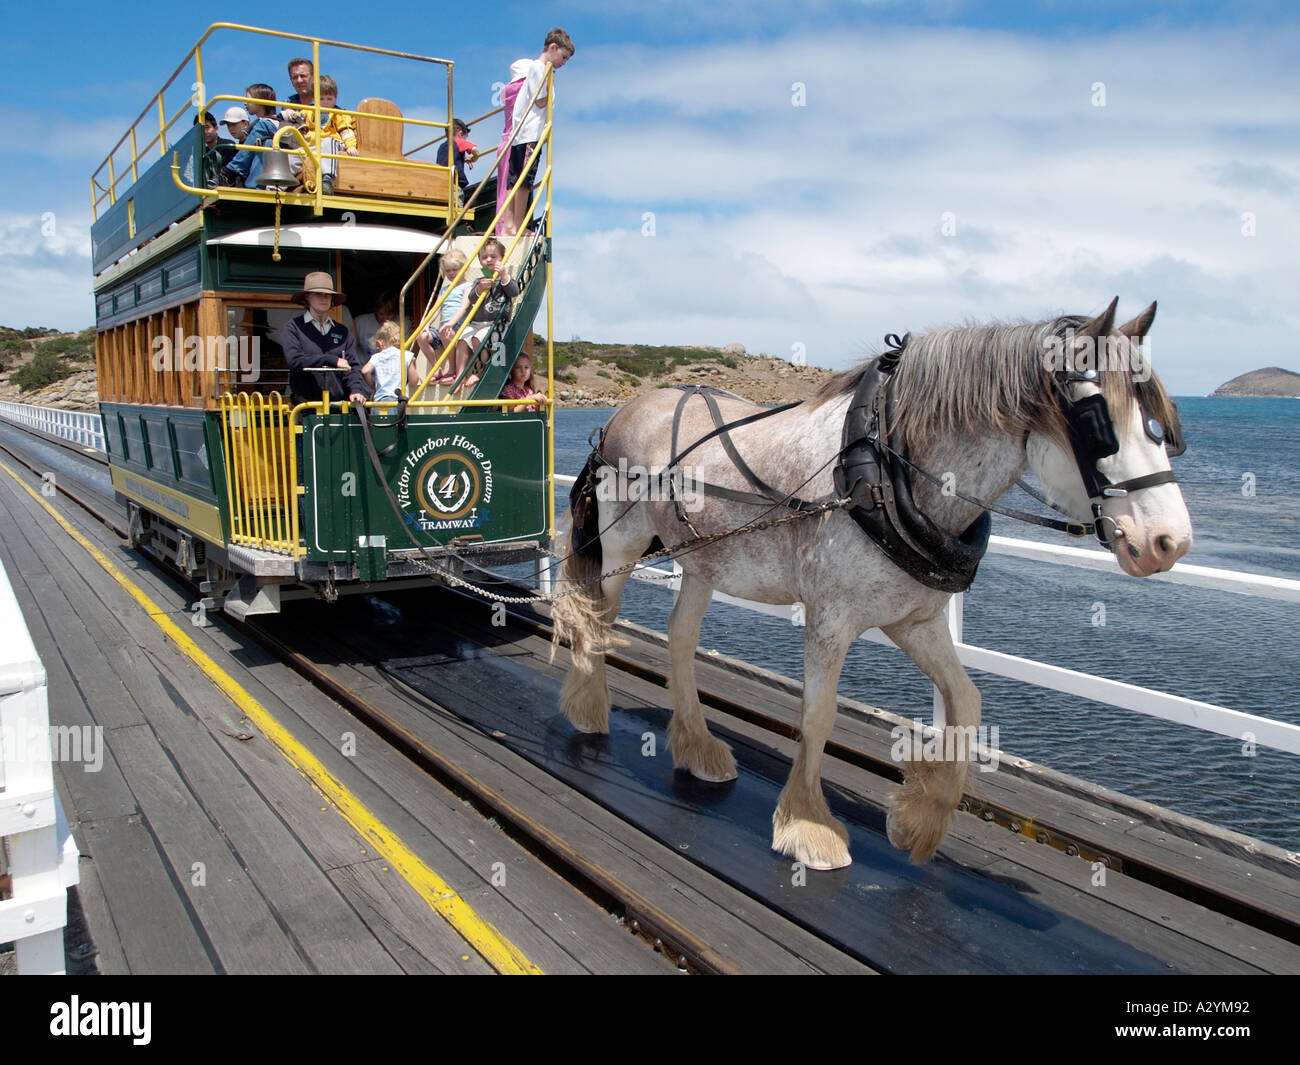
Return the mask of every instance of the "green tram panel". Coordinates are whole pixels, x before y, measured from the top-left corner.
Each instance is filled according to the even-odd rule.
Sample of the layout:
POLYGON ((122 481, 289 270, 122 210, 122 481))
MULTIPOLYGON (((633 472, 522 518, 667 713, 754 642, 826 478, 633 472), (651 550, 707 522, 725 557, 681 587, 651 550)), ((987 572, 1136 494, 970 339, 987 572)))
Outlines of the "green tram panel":
MULTIPOLYGON (((543 414, 465 411, 456 417, 412 415, 396 446, 378 458, 397 508, 375 474, 358 420, 352 415, 305 416, 303 420, 303 535, 307 561, 336 562, 354 558, 378 537, 385 537, 388 552, 458 543, 484 545, 547 541, 548 533, 546 486, 546 420, 543 414)), ((395 429, 376 416, 371 423, 377 453, 394 441, 395 429)))

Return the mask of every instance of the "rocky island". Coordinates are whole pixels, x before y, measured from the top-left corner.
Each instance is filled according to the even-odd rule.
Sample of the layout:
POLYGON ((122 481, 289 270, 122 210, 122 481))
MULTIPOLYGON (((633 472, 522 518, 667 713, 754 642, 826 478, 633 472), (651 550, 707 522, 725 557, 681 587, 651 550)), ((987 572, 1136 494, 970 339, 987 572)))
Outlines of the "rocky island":
POLYGON ((1277 367, 1271 367, 1250 372, 1234 378, 1220 386, 1209 395, 1213 396, 1252 397, 1291 397, 1300 398, 1300 374, 1277 367))

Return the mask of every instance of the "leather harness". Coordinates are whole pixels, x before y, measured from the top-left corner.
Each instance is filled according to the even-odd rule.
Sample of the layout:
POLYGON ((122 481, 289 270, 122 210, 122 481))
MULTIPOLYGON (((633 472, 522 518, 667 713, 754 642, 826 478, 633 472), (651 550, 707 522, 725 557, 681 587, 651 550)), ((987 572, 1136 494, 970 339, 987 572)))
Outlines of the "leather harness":
MULTIPOLYGON (((992 519, 985 511, 957 538, 937 527, 914 505, 908 473, 899 460, 900 441, 881 430, 888 425, 889 384, 905 343, 890 335, 899 346, 868 362, 847 413, 834 476, 836 498, 850 498, 849 515, 892 562, 922 584, 948 593, 967 590, 987 546, 992 519), (880 448, 883 439, 892 446, 880 448)), ((791 408, 793 403, 725 424, 714 396, 732 394, 707 386, 678 385, 684 392, 674 412, 670 461, 663 473, 680 520, 689 523, 679 492, 681 460, 707 440, 718 437, 726 454, 757 493, 750 493, 699 482, 693 486, 706 495, 744 503, 807 511, 823 509, 827 500, 809 501, 773 488, 756 475, 740 457, 728 431, 791 408), (716 428, 679 453, 679 430, 685 406, 695 394, 704 398, 716 428)))

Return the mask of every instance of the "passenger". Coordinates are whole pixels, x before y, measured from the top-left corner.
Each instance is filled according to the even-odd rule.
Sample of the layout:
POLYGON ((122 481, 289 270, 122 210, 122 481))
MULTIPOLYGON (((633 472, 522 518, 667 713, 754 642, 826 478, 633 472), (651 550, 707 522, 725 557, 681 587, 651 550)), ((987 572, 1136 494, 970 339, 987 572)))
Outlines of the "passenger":
POLYGON ((354 329, 358 344, 362 351, 370 351, 370 340, 381 326, 396 319, 397 301, 395 294, 391 291, 385 291, 380 293, 376 300, 374 313, 364 314, 355 319, 354 329))
POLYGON ((496 238, 489 238, 480 250, 478 257, 483 276, 476 280, 467 301, 471 306, 483 292, 488 292, 487 297, 466 328, 463 338, 472 350, 478 346, 509 302, 519 296, 520 288, 517 280, 513 279, 503 261, 505 246, 496 238))
MULTIPOLYGON (((465 169, 466 164, 471 166, 478 160, 479 154, 474 143, 468 140, 469 127, 461 119, 453 119, 453 132, 455 168, 460 189, 463 191, 469 184, 465 169)), ((437 150, 436 161, 439 166, 447 166, 448 145, 445 140, 437 150)))
MULTIPOLYGON (((359 155, 355 125, 352 115, 341 112, 336 112, 321 116, 324 124, 319 137, 314 129, 306 131, 305 138, 313 148, 319 147, 323 154, 337 154, 343 152, 351 156, 359 155)), ((320 103, 322 108, 335 108, 337 104, 337 86, 333 79, 323 75, 320 79, 320 103)), ((337 174, 337 159, 326 158, 321 160, 323 175, 322 180, 324 194, 332 194, 334 180, 337 174)))
POLYGON ((202 111, 196 116, 194 125, 203 124, 202 174, 204 187, 210 189, 218 188, 220 181, 220 173, 225 164, 220 148, 221 143, 216 118, 208 112, 202 111))
POLYGON ((533 159, 526 178, 513 202, 505 203, 508 191, 520 176, 541 135, 546 119, 547 96, 539 96, 532 107, 528 107, 529 102, 545 81, 548 65, 558 70, 571 58, 575 50, 571 37, 561 29, 555 28, 546 36, 543 51, 536 61, 519 60, 511 67, 511 82, 502 93, 503 103, 507 104, 509 116, 502 143, 503 150, 513 131, 517 129, 509 153, 502 151, 498 163, 498 210, 505 207, 498 229, 498 234, 512 236, 524 225, 540 158, 540 152, 533 159), (512 105, 507 102, 510 88, 515 88, 512 105))
POLYGON ((288 73, 295 92, 287 97, 287 103, 303 105, 296 109, 286 109, 282 114, 283 120, 295 125, 304 125, 309 117, 306 109, 314 104, 314 66, 310 60, 303 58, 294 58, 288 62, 288 73))
MULTIPOLYGON (((436 342, 430 328, 423 331, 417 336, 417 345, 431 364, 436 360, 436 352, 452 339, 466 306, 464 301, 472 287, 472 282, 464 281, 450 291, 444 299, 439 311, 438 336, 436 342)), ((468 362, 469 348, 462 337, 448 359, 445 370, 434 377, 436 383, 448 383, 458 378, 468 362)), ((442 255, 441 268, 446 283, 450 285, 467 261, 463 253, 453 249, 442 255)), ((477 377, 471 377, 466 384, 477 383, 477 377)))
MULTIPOLYGON (((241 139, 242 144, 263 147, 269 147, 280 123, 274 108, 275 93, 272 87, 263 83, 256 83, 246 88, 244 96, 268 102, 249 104, 250 127, 241 139)), ((265 153, 245 149, 232 158, 226 168, 233 179, 227 183, 253 188, 258 186, 258 179, 265 163, 265 153)))
POLYGON ((534 380, 531 356, 526 352, 521 352, 512 368, 510 377, 500 394, 500 398, 509 399, 527 399, 535 401, 531 405, 506 407, 507 412, 520 411, 535 412, 545 405, 548 396, 537 388, 534 380))
POLYGON ((402 355, 399 346, 401 339, 400 329, 395 321, 389 320, 378 328, 369 343, 369 350, 373 352, 369 360, 361 368, 368 382, 372 384, 374 401, 396 400, 401 376, 402 355))
POLYGON ((347 297, 335 289, 330 273, 317 271, 307 274, 302 289, 293 296, 293 301, 308 308, 305 314, 291 318, 281 329, 281 343, 290 371, 290 395, 295 403, 318 401, 323 391, 336 400, 366 400, 365 386, 354 338, 350 330, 329 316, 330 309, 342 303, 347 297), (341 373, 308 373, 311 367, 336 367, 341 373))

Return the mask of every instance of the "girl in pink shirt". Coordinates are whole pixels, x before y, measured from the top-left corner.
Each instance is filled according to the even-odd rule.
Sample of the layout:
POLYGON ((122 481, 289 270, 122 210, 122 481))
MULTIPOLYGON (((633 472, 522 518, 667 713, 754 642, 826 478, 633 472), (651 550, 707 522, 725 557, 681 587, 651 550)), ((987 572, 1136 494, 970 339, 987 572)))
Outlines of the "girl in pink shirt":
POLYGON ((534 401, 532 405, 523 406, 515 405, 508 407, 506 411, 537 411, 540 405, 544 405, 547 399, 546 394, 537 390, 533 378, 532 359, 527 353, 520 353, 512 370, 510 378, 500 393, 500 398, 511 399, 528 399, 534 401))

